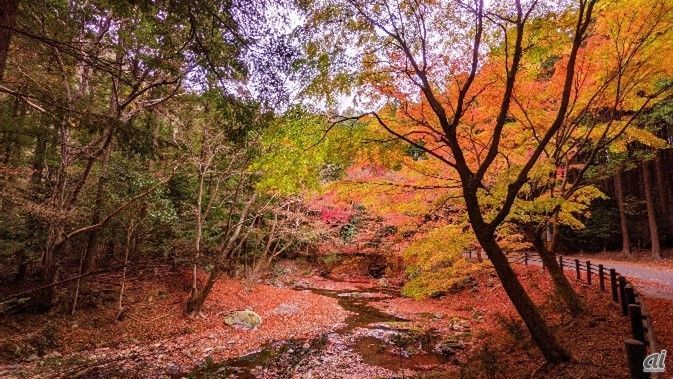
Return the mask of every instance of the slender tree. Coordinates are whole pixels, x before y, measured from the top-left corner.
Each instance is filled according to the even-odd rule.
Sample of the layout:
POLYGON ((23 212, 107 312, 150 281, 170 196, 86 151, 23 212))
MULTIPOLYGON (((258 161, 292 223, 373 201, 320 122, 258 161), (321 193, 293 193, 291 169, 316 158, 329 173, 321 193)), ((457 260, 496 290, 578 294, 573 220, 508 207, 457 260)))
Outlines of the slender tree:
POLYGON ((641 169, 643 181, 643 187, 645 198, 647 213, 648 225, 650 236, 652 258, 661 259, 661 250, 658 227, 656 218, 656 214, 652 189, 653 184, 652 182, 649 161, 644 161, 641 166, 641 169))
POLYGON ((623 182, 621 168, 618 168, 614 175, 614 181, 615 195, 619 212, 622 241, 622 252, 626 255, 630 255, 631 252, 630 247, 630 237, 628 228, 628 224, 626 216, 625 205, 623 182))

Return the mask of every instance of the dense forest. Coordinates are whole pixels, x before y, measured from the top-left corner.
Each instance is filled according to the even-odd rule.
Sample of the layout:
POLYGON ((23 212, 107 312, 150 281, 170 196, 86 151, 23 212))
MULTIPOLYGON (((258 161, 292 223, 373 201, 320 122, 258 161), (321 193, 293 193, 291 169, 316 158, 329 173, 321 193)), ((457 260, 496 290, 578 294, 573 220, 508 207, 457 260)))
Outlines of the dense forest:
POLYGON ((628 376, 623 330, 611 329, 617 312, 607 297, 570 278, 560 254, 615 264, 642 287, 664 346, 673 342, 670 320, 673 297, 673 69, 667 59, 673 52, 673 2, 668 0, 468 1, 382 0, 231 1, 89 0, 0 0, 0 320, 0 377, 417 377, 628 376), (216 333, 223 346, 183 362, 185 346, 201 346, 196 337, 216 333), (357 334, 374 323, 421 322, 387 337, 357 334), (567 333, 611 338, 618 346, 605 356, 567 333), (324 363, 368 343, 383 344, 354 362, 324 363), (511 258, 522 252, 540 257, 540 267, 523 267, 511 258), (116 346, 137 355, 106 360, 98 349, 116 346), (266 359, 248 363, 236 359, 261 350, 266 359), (441 333, 460 331, 460 342, 441 333), (238 342, 221 342, 235 334, 238 342))

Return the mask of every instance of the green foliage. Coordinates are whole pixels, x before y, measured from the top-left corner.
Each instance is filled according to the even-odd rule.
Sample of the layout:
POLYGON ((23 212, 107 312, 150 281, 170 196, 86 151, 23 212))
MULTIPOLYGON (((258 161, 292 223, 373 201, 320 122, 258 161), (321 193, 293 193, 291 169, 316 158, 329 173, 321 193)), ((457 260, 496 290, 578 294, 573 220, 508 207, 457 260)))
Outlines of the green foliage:
MULTIPOLYGON (((549 216, 553 211, 557 210, 559 223, 575 229, 582 229, 584 225, 582 220, 590 215, 589 207, 592 201, 606 197, 597 187, 590 185, 581 186, 570 194, 567 198, 559 197, 563 192, 563 178, 557 176, 555 166, 547 161, 541 160, 530 173, 529 180, 522 188, 506 221, 518 224, 534 224, 547 221, 549 216)), ((508 185, 511 181, 510 177, 518 168, 508 170, 504 170, 494 182, 489 191, 480 191, 480 202, 493 214, 498 210, 507 191, 508 185)))
POLYGON ((340 262, 342 261, 342 257, 340 254, 334 253, 330 253, 330 254, 323 256, 321 259, 324 264, 328 266, 334 266, 340 262))
POLYGON ((265 191, 270 191, 282 194, 293 194, 308 190, 315 190, 319 187, 322 178, 331 178, 325 173, 335 167, 347 167, 357 155, 358 145, 365 128, 359 124, 333 126, 324 118, 307 113, 299 109, 292 109, 283 116, 274 121, 261 137, 261 153, 253 162, 251 168, 261 176, 256 188, 265 191))
POLYGON ((339 231, 339 235, 341 239, 345 242, 351 242, 357 234, 365 218, 366 214, 366 210, 364 206, 357 204, 353 205, 353 213, 346 224, 341 227, 339 231))
POLYGON ((433 229, 410 244, 403 252, 405 259, 408 263, 407 274, 410 279, 402 289, 402 295, 418 299, 433 296, 449 291, 459 285, 470 275, 480 270, 481 266, 467 261, 464 256, 464 252, 473 245, 475 241, 472 233, 464 231, 464 227, 453 225, 444 225, 433 229))

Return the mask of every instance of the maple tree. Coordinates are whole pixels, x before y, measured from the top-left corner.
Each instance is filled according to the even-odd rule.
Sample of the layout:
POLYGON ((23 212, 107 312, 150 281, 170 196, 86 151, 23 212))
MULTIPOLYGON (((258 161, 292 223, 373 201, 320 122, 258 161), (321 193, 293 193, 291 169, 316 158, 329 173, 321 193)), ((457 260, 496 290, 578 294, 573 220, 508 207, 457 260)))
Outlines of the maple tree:
MULTIPOLYGON (((512 215, 537 213, 543 217, 573 223, 571 214, 579 212, 598 194, 581 180, 569 183, 564 179, 569 167, 580 163, 579 178, 593 165, 595 157, 626 132, 643 109, 668 95, 670 85, 657 86, 657 82, 669 74, 654 64, 653 51, 668 39, 667 26, 670 11, 664 2, 657 2, 623 22, 616 14, 628 9, 626 3, 596 7, 596 1, 582 1, 567 8, 556 9, 537 2, 485 7, 483 2, 449 4, 380 1, 372 3, 347 1, 318 3, 315 14, 316 23, 326 20, 322 35, 337 41, 336 50, 359 61, 357 72, 336 58, 331 63, 332 73, 318 77, 339 87, 345 75, 357 76, 360 80, 355 87, 371 106, 385 101, 384 107, 341 119, 375 122, 394 137, 448 166, 455 174, 447 182, 458 183, 472 230, 494 266, 507 292, 546 359, 553 363, 569 359, 567 352, 559 345, 515 276, 496 238, 497 229, 512 215), (346 28, 343 33, 330 28, 333 24, 346 28), (611 17, 604 19, 594 14, 603 12, 611 17), (541 201, 550 194, 558 200, 541 201), (525 200, 534 200, 527 211, 525 200), (539 180, 551 175, 551 183, 539 180), (631 112, 621 112, 627 103, 631 112)), ((541 254, 573 312, 578 313, 581 309, 575 294, 550 253, 541 254)), ((308 44, 308 52, 320 59, 329 52, 315 53, 318 43, 308 44)), ((539 235, 546 222, 538 222, 534 235, 539 235)))

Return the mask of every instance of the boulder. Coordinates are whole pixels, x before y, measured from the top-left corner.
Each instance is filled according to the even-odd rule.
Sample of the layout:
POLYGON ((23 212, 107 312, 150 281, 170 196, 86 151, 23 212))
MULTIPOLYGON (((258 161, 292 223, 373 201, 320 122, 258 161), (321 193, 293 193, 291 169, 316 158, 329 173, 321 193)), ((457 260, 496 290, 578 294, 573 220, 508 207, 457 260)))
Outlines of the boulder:
POLYGON ((224 322, 231 327, 242 329, 254 329, 259 326, 262 322, 261 317, 256 313, 250 310, 233 311, 224 317, 224 322))

